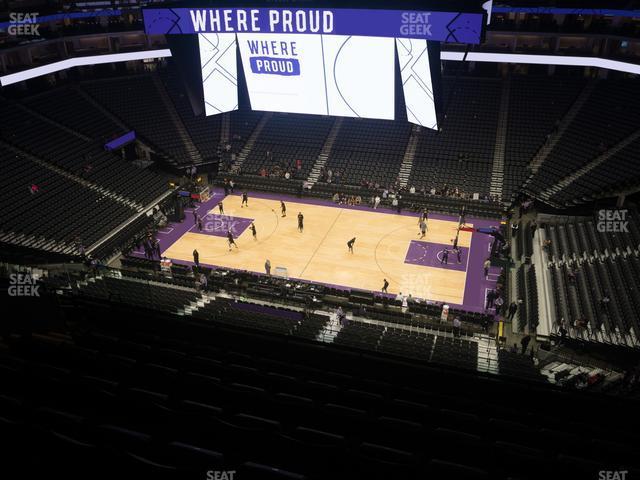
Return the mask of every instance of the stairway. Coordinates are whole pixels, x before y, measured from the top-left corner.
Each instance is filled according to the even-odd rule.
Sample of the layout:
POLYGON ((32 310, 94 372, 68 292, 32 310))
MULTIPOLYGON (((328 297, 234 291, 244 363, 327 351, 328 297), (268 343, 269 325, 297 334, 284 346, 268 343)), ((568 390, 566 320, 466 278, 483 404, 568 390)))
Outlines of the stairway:
POLYGON ((312 169, 306 181, 312 186, 319 180, 322 169, 326 164, 331 153, 334 144, 344 119, 343 117, 337 117, 326 139, 320 154, 316 160, 312 169))
POLYGON ((532 175, 536 173, 549 154, 553 149, 566 130, 572 123, 576 116, 590 96, 596 85, 596 81, 592 80, 587 83, 578 97, 569 110, 562 119, 555 133, 551 135, 542 147, 538 151, 531 161, 530 168, 532 175))
POLYGON ((76 90, 79 95, 96 108, 106 117, 110 119, 113 123, 120 127, 125 133, 131 130, 128 126, 124 124, 121 120, 106 109, 99 103, 94 100, 88 93, 78 86, 72 87, 76 90))
POLYGON ((194 311, 196 311, 203 307, 207 304, 213 299, 203 292, 197 300, 186 305, 181 309, 178 310, 177 315, 182 316, 192 316, 194 311))
POLYGON ((254 145, 265 126, 269 120, 273 116, 273 112, 266 112, 262 117, 256 126, 254 130, 242 149, 237 156, 235 161, 231 167, 231 172, 239 172, 244 162, 251 152, 254 145))
POLYGON ((43 237, 37 237, 33 235, 22 233, 18 233, 11 231, 0 231, 0 241, 9 244, 14 244, 23 247, 27 247, 51 252, 65 254, 76 254, 77 250, 75 247, 64 242, 60 242, 43 237))
POLYGON ((336 313, 332 313, 329 319, 317 336, 315 340, 327 343, 332 343, 342 328, 342 326, 338 320, 336 313))
POLYGON ((220 140, 222 147, 230 142, 230 115, 232 113, 228 112, 221 115, 221 136, 220 140))
POLYGON ((69 172, 53 164, 51 164, 18 148, 0 141, 0 147, 10 150, 29 159, 35 163, 56 173, 89 189, 95 191, 101 195, 138 211, 142 211, 144 206, 132 200, 99 185, 95 184, 69 172))
POLYGON ((611 148, 568 176, 564 178, 547 190, 541 193, 540 197, 545 200, 549 200, 554 195, 564 189, 577 180, 628 146, 640 139, 640 129, 611 148))
POLYGON ((490 194, 498 199, 502 199, 505 165, 505 154, 509 106, 510 90, 511 82, 509 77, 505 82, 501 95, 499 115, 497 126, 492 168, 492 178, 490 188, 490 194))
POLYGON ((32 109, 20 103, 16 102, 11 102, 11 105, 19 109, 24 111, 33 116, 60 129, 85 141, 90 142, 93 140, 91 138, 56 121, 51 119, 32 109))
POLYGON ((420 126, 413 125, 408 143, 404 154, 402 163, 399 170, 398 179, 399 183, 402 188, 406 188, 408 184, 419 139, 420 126))
POLYGON ((477 371, 487 373, 499 374, 498 353, 495 340, 492 336, 485 334, 478 334, 474 336, 478 339, 477 371))
POLYGON ((195 145, 178 114, 173 103, 168 94, 159 76, 157 75, 152 75, 153 82, 158 92, 168 114, 180 138, 190 160, 194 164, 199 164, 204 162, 204 159, 195 145))

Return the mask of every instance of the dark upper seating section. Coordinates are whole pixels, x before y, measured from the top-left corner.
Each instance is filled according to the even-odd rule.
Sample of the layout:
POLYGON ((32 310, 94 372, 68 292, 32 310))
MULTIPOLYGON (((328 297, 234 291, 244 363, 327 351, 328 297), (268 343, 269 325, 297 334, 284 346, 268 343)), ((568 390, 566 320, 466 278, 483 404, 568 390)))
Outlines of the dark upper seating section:
POLYGON ((334 120, 332 117, 315 115, 302 115, 275 113, 267 122, 252 148, 251 152, 242 165, 243 173, 258 174, 264 168, 267 175, 283 176, 288 171, 292 178, 306 179, 314 163, 321 151, 334 120), (297 160, 301 161, 301 169, 297 168, 297 160))
POLYGON ((584 175, 578 178, 564 189, 551 196, 551 200, 557 203, 569 206, 573 203, 580 203, 592 200, 598 197, 637 186, 640 181, 640 169, 638 165, 638 159, 640 155, 640 140, 636 140, 618 151, 584 175))
POLYGON ((507 132, 505 150, 505 175, 503 197, 508 200, 517 192, 529 175, 528 166, 532 159, 578 96, 586 81, 580 78, 564 77, 546 77, 515 76, 511 78, 507 132))
POLYGON ((439 192, 446 186, 468 194, 477 193, 488 195, 491 182, 491 176, 501 93, 501 83, 493 79, 473 79, 461 78, 457 80, 448 77, 444 83, 444 99, 447 110, 440 132, 425 129, 421 130, 409 183, 419 189, 424 188, 428 191, 434 188, 439 192))
POLYGON ((63 253, 78 254, 76 241, 80 241, 87 248, 136 212, 132 209, 103 196, 98 193, 10 151, 0 151, 0 159, 3 165, 0 192, 1 218, 0 222, 1 240, 50 251, 58 251, 62 249, 63 253), (39 187, 38 193, 30 193, 29 189, 33 183, 39 187))
POLYGON ((192 159, 187 151, 170 118, 151 75, 139 75, 119 78, 82 83, 82 88, 86 91, 99 103, 123 122, 137 132, 140 137, 178 164, 192 163, 192 159))
POLYGON ((39 113, 76 131, 93 139, 103 141, 103 143, 114 136, 125 133, 121 127, 116 124, 92 103, 82 96, 76 88, 70 87, 64 87, 25 99, 25 104, 39 113))
MULTIPOLYGON (((113 154, 104 150, 102 140, 88 141, 38 117, 7 102, 0 103, 0 126, 2 127, 0 139, 55 166, 60 168, 73 175, 106 188, 129 199, 145 205, 167 190, 167 176, 155 173, 148 170, 137 168, 119 159, 113 154)), ((66 91, 59 93, 64 96, 66 91)), ((41 97, 41 103, 45 103, 41 97)))
POLYGON ((532 179, 526 188, 527 192, 535 196, 554 185, 563 178, 573 173, 599 156, 637 130, 640 123, 640 83, 636 80, 606 80, 598 82, 587 101, 582 107, 532 179))
POLYGON ((326 165, 327 170, 332 169, 332 182, 356 185, 361 185, 364 181, 388 187, 396 182, 411 131, 411 125, 407 123, 382 120, 358 119, 345 118, 338 132, 326 165))
POLYGON ((185 86, 181 79, 177 66, 170 61, 167 68, 160 70, 159 74, 164 86, 172 101, 179 116, 192 140, 198 149, 205 161, 211 161, 217 158, 218 150, 220 146, 221 126, 222 117, 220 115, 204 116, 204 109, 201 115, 196 117, 187 94, 185 86))

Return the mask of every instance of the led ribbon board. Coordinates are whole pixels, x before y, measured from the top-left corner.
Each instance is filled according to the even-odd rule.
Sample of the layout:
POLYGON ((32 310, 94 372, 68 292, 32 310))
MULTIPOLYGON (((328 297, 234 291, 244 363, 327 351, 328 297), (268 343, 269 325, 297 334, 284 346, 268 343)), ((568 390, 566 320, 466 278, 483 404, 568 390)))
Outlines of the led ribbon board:
POLYGON ((395 51, 397 47, 408 121, 430 128, 437 128, 436 112, 427 47, 427 41, 470 43, 480 43, 484 16, 480 13, 435 12, 398 10, 282 8, 194 8, 143 9, 146 34, 198 34, 204 98, 206 115, 211 115, 236 110, 238 106, 238 76, 236 58, 239 51, 252 109, 257 110, 394 120, 395 115, 395 51))
POLYGON ((356 9, 264 8, 190 8, 156 9, 143 9, 145 29, 147 34, 239 33, 256 34, 311 34, 424 39, 434 41, 476 44, 480 43, 483 24, 483 13, 475 13, 356 9))

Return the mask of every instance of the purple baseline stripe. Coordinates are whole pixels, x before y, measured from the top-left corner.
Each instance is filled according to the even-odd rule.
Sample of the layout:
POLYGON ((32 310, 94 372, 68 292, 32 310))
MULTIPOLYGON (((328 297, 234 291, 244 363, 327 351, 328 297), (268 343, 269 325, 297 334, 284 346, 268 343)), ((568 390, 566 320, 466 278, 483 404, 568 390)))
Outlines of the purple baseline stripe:
POLYGON ((458 263, 457 254, 451 250, 451 246, 443 244, 415 240, 411 240, 405 259, 405 263, 437 268, 441 268, 449 270, 465 271, 469 250, 467 247, 460 247, 461 255, 460 263, 458 263), (448 264, 441 263, 445 247, 449 249, 448 264))

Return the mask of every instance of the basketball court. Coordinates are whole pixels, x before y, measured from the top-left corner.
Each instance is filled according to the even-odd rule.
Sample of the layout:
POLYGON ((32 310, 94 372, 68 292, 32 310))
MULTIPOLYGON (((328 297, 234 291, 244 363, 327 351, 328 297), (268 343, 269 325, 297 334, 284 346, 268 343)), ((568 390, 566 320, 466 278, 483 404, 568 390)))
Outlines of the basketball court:
MULTIPOLYGON (((312 281, 339 287, 379 291, 385 278, 389 281, 388 293, 409 295, 418 298, 483 310, 486 291, 494 287, 497 277, 494 270, 485 278, 482 265, 489 252, 492 237, 484 234, 461 231, 459 236, 460 260, 453 251, 449 255, 447 264, 441 263, 444 247, 451 248, 458 224, 458 218, 435 214, 429 214, 428 230, 424 238, 420 238, 417 212, 399 213, 386 209, 375 210, 366 206, 343 206, 319 199, 290 197, 267 193, 249 192, 248 207, 241 207, 240 192, 225 197, 217 188, 209 200, 196 208, 202 220, 202 231, 194 224, 192 210, 186 210, 186 219, 159 232, 162 254, 177 263, 193 264, 193 250, 198 249, 200 265, 264 273, 265 260, 270 259, 273 274, 283 272, 290 278, 312 281), (231 229, 238 248, 229 249, 227 233, 231 229), (304 231, 298 232, 298 212, 304 214, 304 231), (286 203, 287 217, 281 217, 280 199, 286 203), (356 237, 353 254, 348 251, 347 241, 356 237), (249 227, 252 221, 256 225, 257 237, 255 241, 249 227), (225 214, 220 214, 217 204, 222 200, 225 214)), ((500 221, 467 219, 466 225, 475 227, 498 226, 500 221)))

